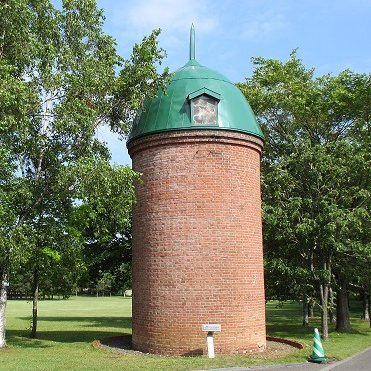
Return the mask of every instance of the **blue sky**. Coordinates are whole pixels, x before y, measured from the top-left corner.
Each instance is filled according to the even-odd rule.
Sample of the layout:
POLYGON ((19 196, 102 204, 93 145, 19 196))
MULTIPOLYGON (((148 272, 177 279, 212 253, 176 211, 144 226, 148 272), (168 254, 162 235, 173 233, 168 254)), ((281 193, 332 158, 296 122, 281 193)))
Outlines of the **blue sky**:
MULTIPOLYGON (((371 0, 175 0, 98 0, 98 6, 103 9, 106 17, 104 31, 116 39, 118 51, 123 57, 129 57, 133 44, 139 42, 155 28, 161 28, 160 46, 166 50, 168 56, 165 63, 172 71, 184 65, 188 61, 189 39, 189 30, 192 22, 196 30, 196 59, 202 64, 222 73, 234 82, 241 82, 252 73, 253 66, 250 60, 252 56, 287 60, 291 51, 298 47, 298 54, 308 68, 314 67, 317 75, 330 73, 335 75, 347 68, 359 73, 370 72, 371 60, 371 0)), ((98 134, 99 138, 109 143, 115 163, 130 164, 130 159, 127 153, 125 143, 117 140, 104 128, 98 134)))

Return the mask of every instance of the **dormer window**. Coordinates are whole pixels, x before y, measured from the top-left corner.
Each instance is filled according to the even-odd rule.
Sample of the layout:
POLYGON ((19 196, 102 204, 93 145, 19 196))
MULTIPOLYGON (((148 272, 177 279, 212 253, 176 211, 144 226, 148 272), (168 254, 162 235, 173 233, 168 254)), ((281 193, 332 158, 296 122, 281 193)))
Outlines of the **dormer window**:
POLYGON ((189 94, 188 99, 190 100, 191 110, 191 116, 192 124, 196 126, 211 126, 218 125, 218 104, 220 100, 220 94, 214 92, 206 88, 203 88, 198 90, 193 93, 189 94))

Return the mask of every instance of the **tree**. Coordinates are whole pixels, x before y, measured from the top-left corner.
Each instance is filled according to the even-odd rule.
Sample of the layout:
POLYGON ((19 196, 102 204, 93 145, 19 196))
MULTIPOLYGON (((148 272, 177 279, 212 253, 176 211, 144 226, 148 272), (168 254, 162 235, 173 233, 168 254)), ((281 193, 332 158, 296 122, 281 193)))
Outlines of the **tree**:
POLYGON ((84 242, 84 256, 87 267, 88 280, 95 286, 103 274, 108 273, 112 276, 112 291, 122 291, 124 286, 130 283, 131 278, 126 265, 131 262, 131 212, 132 206, 135 201, 134 188, 134 183, 139 180, 139 174, 135 173, 127 166, 110 165, 107 161, 87 159, 75 166, 79 171, 78 177, 75 176, 77 170, 72 167, 67 175, 76 189, 81 204, 75 206, 71 221, 75 229, 79 231, 84 242))
POLYGON ((369 175, 369 153, 366 148, 366 134, 369 130, 370 90, 370 75, 355 74, 347 70, 334 77, 330 75, 314 78, 314 69, 306 69, 294 51, 286 63, 262 58, 252 58, 256 67, 252 77, 239 86, 249 101, 265 133, 266 143, 263 161, 263 216, 265 235, 265 250, 268 261, 272 256, 281 256, 284 262, 295 262, 301 269, 304 279, 301 284, 303 293, 314 284, 321 305, 323 338, 328 338, 328 316, 330 287, 334 286, 334 269, 343 272, 343 253, 359 254, 365 258, 369 256, 370 246, 365 234, 368 228, 370 187, 367 179, 369 175))
POLYGON ((10 256, 12 252, 12 238, 11 234, 12 226, 14 226, 16 218, 10 206, 8 185, 12 179, 12 173, 13 169, 7 152, 2 148, 0 148, 0 349, 6 345, 5 338, 5 313, 7 298, 7 290, 10 266, 10 256))
MULTIPOLYGON (((2 4, 0 6, 0 120, 0 136, 16 122, 21 119, 34 103, 34 97, 27 83, 13 77, 19 76, 20 72, 15 64, 24 64, 30 60, 26 50, 22 48, 23 42, 28 42, 24 37, 22 26, 17 33, 17 26, 21 25, 24 19, 14 11, 7 20, 4 14, 8 11, 9 3, 2 4), (7 43, 4 42, 6 30, 11 26, 16 28, 9 34, 7 43), (19 53, 15 58, 16 49, 19 53)), ((21 189, 22 185, 13 174, 17 168, 16 158, 9 148, 4 143, 3 138, 0 138, 0 348, 5 347, 5 313, 7 298, 7 288, 14 259, 17 255, 17 249, 22 243, 14 244, 18 229, 17 214, 13 207, 13 198, 17 187, 21 189)))
MULTIPOLYGON (((140 44, 134 46, 131 58, 126 60, 117 55, 114 40, 102 32, 104 17, 93 0, 63 0, 61 9, 56 9, 49 0, 11 0, 0 6, 0 68, 1 80, 0 99, 2 103, 0 110, 0 148, 6 148, 16 168, 12 175, 16 178, 11 207, 16 216, 16 222, 12 227, 11 233, 22 226, 27 242, 23 256, 27 257, 26 263, 33 275, 33 325, 32 336, 36 336, 37 300, 41 278, 49 268, 54 272, 54 268, 66 261, 60 247, 67 249, 72 237, 69 222, 74 206, 81 194, 75 184, 85 161, 109 161, 109 152, 106 146, 95 138, 96 129, 101 125, 110 125, 112 129, 122 135, 128 133, 135 110, 142 105, 146 96, 150 96, 166 83, 168 76, 167 68, 160 75, 155 68, 165 56, 163 50, 158 48, 157 38, 159 30, 144 38, 140 44), (75 171, 74 183, 65 173, 75 171)), ((130 208, 131 201, 122 206, 130 208)), ((124 213, 131 214, 127 208, 124 213)))
POLYGON ((100 271, 99 279, 98 280, 96 286, 96 295, 99 296, 99 292, 101 292, 103 296, 104 296, 107 291, 111 294, 112 284, 113 286, 114 276, 109 272, 104 272, 100 271))

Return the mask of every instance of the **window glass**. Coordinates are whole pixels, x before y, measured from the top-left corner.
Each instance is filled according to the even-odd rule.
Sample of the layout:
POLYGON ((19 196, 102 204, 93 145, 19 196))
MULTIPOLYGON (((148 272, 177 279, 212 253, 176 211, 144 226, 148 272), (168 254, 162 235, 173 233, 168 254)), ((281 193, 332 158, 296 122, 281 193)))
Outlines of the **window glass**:
POLYGON ((191 101, 192 107, 192 120, 194 124, 199 125, 217 125, 217 101, 212 98, 205 95, 202 95, 196 98, 191 101))

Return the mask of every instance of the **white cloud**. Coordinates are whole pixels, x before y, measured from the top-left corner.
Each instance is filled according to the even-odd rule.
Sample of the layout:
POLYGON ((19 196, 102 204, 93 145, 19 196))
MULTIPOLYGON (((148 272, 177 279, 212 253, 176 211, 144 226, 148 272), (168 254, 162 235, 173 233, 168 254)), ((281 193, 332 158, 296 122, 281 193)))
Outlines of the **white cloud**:
POLYGON ((241 37, 246 40, 259 40, 264 39, 287 29, 288 23, 283 15, 276 15, 272 16, 267 14, 259 17, 255 20, 245 24, 242 32, 241 37))
POLYGON ((149 35, 154 28, 161 28, 161 33, 159 37, 159 45, 166 50, 168 57, 165 62, 168 67, 172 70, 179 68, 182 63, 187 61, 188 53, 187 39, 192 22, 196 30, 196 41, 201 40, 203 36, 208 35, 212 32, 216 34, 219 30, 222 19, 214 0, 127 0, 123 1, 111 0, 98 0, 99 6, 103 7, 107 12, 107 31, 111 33, 119 42, 118 50, 121 55, 128 57, 131 51, 131 45, 140 42, 144 35, 149 35), (182 62, 179 61, 179 55, 182 62))
POLYGON ((214 16, 212 11, 215 6, 211 1, 207 0, 136 0, 134 1, 117 2, 115 5, 115 23, 119 24, 123 22, 128 23, 124 26, 130 26, 138 30, 143 30, 147 32, 155 28, 160 28, 169 32, 182 32, 189 29, 193 22, 196 26, 198 31, 205 32, 213 31, 218 26, 217 18, 214 16))
POLYGON ((206 0, 98 0, 99 5, 106 10, 107 22, 107 31, 117 39, 119 53, 126 58, 130 55, 133 44, 140 42, 144 35, 149 35, 154 28, 162 28, 159 38, 159 46, 167 51, 167 57, 164 63, 172 72, 188 61, 188 38, 190 26, 194 24, 196 31, 196 58, 202 64, 221 71, 229 72, 228 76, 234 76, 230 72, 241 54, 241 49, 244 49, 246 41, 261 40, 270 42, 277 35, 281 38, 291 27, 292 20, 286 6, 282 2, 287 0, 278 0, 279 6, 267 1, 257 0, 227 0, 221 1, 206 0))

